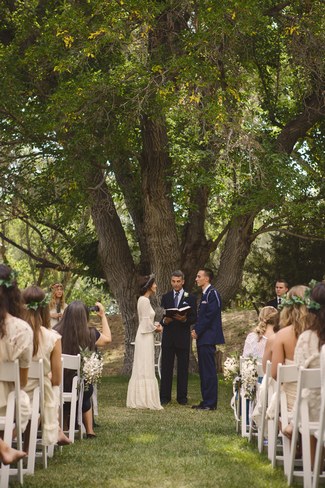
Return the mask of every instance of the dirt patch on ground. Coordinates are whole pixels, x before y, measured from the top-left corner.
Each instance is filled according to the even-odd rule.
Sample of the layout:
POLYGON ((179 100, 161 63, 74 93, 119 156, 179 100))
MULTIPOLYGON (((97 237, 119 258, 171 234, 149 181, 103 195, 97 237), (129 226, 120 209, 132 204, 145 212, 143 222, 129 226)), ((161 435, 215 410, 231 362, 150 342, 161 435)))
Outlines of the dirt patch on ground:
MULTIPOLYGON (((226 358, 228 355, 236 352, 241 353, 247 333, 253 329, 256 324, 257 319, 257 315, 255 311, 246 311, 240 310, 238 311, 230 311, 224 312, 222 316, 223 320, 223 327, 226 343, 222 348, 223 352, 223 358, 226 358)), ((124 350, 124 330, 122 320, 120 315, 108 316, 108 320, 112 333, 112 342, 104 354, 105 364, 105 374, 114 375, 120 374, 123 366, 124 350)))

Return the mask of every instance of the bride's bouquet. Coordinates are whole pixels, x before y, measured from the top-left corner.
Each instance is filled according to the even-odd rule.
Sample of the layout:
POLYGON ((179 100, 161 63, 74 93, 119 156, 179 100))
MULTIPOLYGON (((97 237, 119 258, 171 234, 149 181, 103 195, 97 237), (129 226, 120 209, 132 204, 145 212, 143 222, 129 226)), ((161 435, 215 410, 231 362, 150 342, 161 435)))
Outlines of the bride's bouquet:
POLYGON ((256 395, 257 381, 258 377, 257 368, 257 363, 256 359, 252 358, 248 358, 243 362, 241 370, 241 375, 242 387, 244 391, 244 395, 247 399, 251 401, 255 399, 256 395))
POLYGON ((89 387, 89 385, 96 385, 99 381, 101 377, 103 372, 103 368, 104 364, 102 355, 96 351, 89 351, 88 348, 80 352, 81 356, 81 378, 84 382, 85 387, 86 391, 89 387))

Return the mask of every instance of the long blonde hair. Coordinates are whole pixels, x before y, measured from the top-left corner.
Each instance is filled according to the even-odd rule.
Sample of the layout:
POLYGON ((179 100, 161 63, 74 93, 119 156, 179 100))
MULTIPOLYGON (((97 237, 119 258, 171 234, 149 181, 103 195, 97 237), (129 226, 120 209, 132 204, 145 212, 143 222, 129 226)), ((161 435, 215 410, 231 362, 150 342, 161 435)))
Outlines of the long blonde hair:
POLYGON ((268 325, 273 325, 273 329, 277 327, 279 322, 279 312, 274 307, 270 306, 267 306, 262 308, 260 312, 258 317, 259 321, 254 331, 258 336, 258 341, 260 341, 265 333, 266 329, 268 325))
POLYGON ((284 300, 284 306, 280 314, 280 327, 283 328, 292 325, 297 338, 307 327, 308 321, 308 310, 305 303, 294 302, 294 300, 296 297, 304 300, 305 294, 309 287, 302 285, 298 285, 291 288, 287 293, 286 300, 284 300), (289 304, 285 301, 287 300, 292 303, 289 304))
POLYGON ((57 305, 57 300, 61 301, 60 302, 60 310, 64 309, 65 305, 64 289, 62 284, 60 283, 56 283, 51 286, 51 288, 52 292, 49 306, 50 310, 55 309, 57 305), (62 294, 61 298, 57 299, 55 293, 55 291, 58 286, 62 287, 62 294))

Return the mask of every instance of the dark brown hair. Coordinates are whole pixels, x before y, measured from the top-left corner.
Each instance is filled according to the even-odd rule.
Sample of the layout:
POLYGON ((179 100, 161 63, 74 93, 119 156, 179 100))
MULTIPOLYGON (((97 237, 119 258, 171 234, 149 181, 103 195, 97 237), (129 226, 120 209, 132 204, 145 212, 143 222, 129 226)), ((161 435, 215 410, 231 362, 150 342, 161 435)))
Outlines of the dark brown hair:
POLYGON ((78 300, 71 302, 65 310, 62 318, 58 324, 53 328, 62 335, 62 353, 66 354, 75 355, 79 354, 81 349, 85 349, 87 348, 92 351, 95 350, 96 335, 93 328, 88 328, 89 314, 87 307, 82 301, 78 300))
POLYGON ((8 266, 4 264, 0 264, 0 279, 8 282, 9 286, 4 285, 0 285, 0 337, 3 337, 5 333, 5 322, 6 314, 8 313, 16 317, 21 318, 23 313, 22 302, 21 294, 18 288, 16 280, 13 275, 13 270, 8 266))
POLYGON ((144 295, 152 286, 155 281, 155 277, 154 274, 152 274, 145 276, 141 277, 139 281, 140 287, 140 295, 144 295))

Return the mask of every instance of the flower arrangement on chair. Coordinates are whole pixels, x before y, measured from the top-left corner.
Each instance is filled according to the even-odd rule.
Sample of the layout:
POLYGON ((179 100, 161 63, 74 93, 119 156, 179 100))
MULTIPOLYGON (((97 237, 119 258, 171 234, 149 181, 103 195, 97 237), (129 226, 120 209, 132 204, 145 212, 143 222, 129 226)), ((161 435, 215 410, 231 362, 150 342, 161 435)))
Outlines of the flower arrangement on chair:
POLYGON ((81 378, 84 382, 85 390, 87 390, 91 384, 96 385, 100 381, 103 371, 104 362, 101 353, 97 351, 91 351, 87 348, 80 351, 81 361, 81 378))

